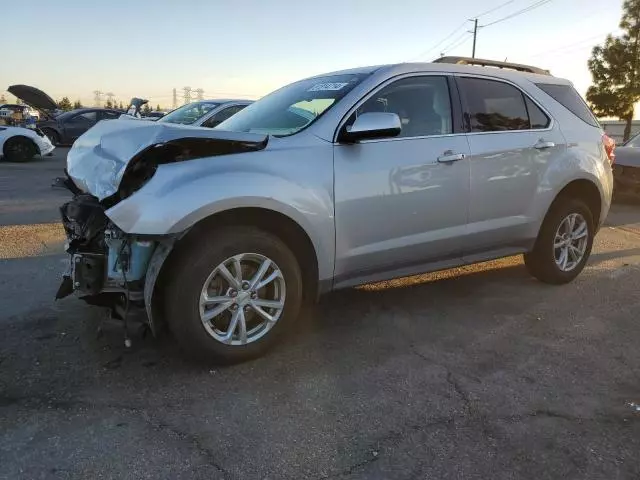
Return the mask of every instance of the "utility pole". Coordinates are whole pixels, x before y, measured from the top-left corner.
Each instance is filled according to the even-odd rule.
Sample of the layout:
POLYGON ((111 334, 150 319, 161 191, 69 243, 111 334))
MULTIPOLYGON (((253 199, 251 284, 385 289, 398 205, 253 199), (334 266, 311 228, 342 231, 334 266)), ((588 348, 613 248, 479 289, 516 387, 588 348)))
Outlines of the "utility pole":
POLYGON ((201 88, 199 88, 195 90, 195 91, 197 95, 197 100, 202 101, 203 99, 204 90, 201 88))
POLYGON ((173 109, 176 109, 177 107, 177 93, 176 88, 173 88, 173 100, 172 105, 173 109))
POLYGON ((472 54, 472 58, 475 58, 476 46, 476 41, 478 25, 478 20, 476 17, 474 20, 473 40, 472 54))
POLYGON ((97 107, 101 107, 101 97, 103 94, 104 93, 98 90, 96 90, 92 93, 94 93, 94 98, 95 106, 97 107))
POLYGON ((185 86, 184 88, 183 86, 184 97, 183 95, 185 105, 191 102, 191 91, 192 91, 191 87, 187 86, 185 86))

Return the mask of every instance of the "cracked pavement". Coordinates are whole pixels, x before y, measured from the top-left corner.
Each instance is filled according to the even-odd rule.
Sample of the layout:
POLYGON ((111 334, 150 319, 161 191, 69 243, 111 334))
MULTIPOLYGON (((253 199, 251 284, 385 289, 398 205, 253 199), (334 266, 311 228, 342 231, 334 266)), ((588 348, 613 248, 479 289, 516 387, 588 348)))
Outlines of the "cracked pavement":
POLYGON ((0 479, 326 479, 634 479, 640 477, 640 368, 640 207, 616 206, 599 235, 588 267, 574 283, 559 287, 544 285, 528 276, 519 257, 338 292, 327 296, 299 322, 294 332, 265 358, 224 369, 185 362, 170 337, 135 337, 132 350, 124 350, 122 332, 110 326, 100 338, 96 334, 104 313, 73 298, 52 302, 64 260, 56 230, 57 207, 66 195, 48 190, 50 179, 62 170, 64 149, 55 155, 26 165, 0 164, 0 232, 11 232, 11 240, 0 238, 0 479))

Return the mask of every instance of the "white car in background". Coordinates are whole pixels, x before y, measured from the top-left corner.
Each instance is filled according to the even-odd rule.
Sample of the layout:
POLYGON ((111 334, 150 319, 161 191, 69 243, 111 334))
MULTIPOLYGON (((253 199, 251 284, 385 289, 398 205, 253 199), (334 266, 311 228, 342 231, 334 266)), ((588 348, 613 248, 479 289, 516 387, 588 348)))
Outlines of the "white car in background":
POLYGON ((53 151, 55 147, 48 138, 41 130, 21 127, 6 126, 0 125, 0 159, 12 162, 24 162, 32 159, 35 155, 39 155, 43 156, 53 151))

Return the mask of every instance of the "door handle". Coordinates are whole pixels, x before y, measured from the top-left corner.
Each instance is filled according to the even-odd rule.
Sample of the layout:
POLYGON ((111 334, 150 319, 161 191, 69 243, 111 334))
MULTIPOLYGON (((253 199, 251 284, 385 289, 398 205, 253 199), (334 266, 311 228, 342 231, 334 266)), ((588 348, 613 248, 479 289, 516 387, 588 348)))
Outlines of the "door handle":
POLYGON ((462 160, 465 158, 465 154, 454 154, 449 152, 445 152, 445 155, 440 156, 436 159, 440 163, 452 163, 457 161, 462 160))
POLYGON ((533 147, 540 150, 555 147, 555 143, 553 142, 545 141, 541 139, 533 147))

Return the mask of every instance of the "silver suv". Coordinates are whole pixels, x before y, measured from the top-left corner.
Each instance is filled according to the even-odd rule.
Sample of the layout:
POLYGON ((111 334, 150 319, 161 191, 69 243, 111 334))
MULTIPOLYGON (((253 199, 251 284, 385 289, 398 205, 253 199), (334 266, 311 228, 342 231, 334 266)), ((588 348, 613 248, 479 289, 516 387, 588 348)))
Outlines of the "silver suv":
POLYGON ((58 298, 78 290, 89 303, 112 307, 114 315, 126 318, 130 308, 145 308, 152 331, 165 324, 189 354, 231 363, 260 355, 293 326, 303 303, 331 290, 524 253, 525 263, 532 275, 544 282, 559 284, 573 280, 585 266, 596 232, 608 213, 612 191, 613 144, 570 83, 533 67, 495 62, 453 58, 445 58, 435 63, 376 66, 331 73, 295 82, 259 100, 213 129, 158 123, 121 120, 99 123, 77 141, 68 154, 67 178, 59 180, 76 195, 61 208, 69 239, 70 266, 58 293, 58 298))

